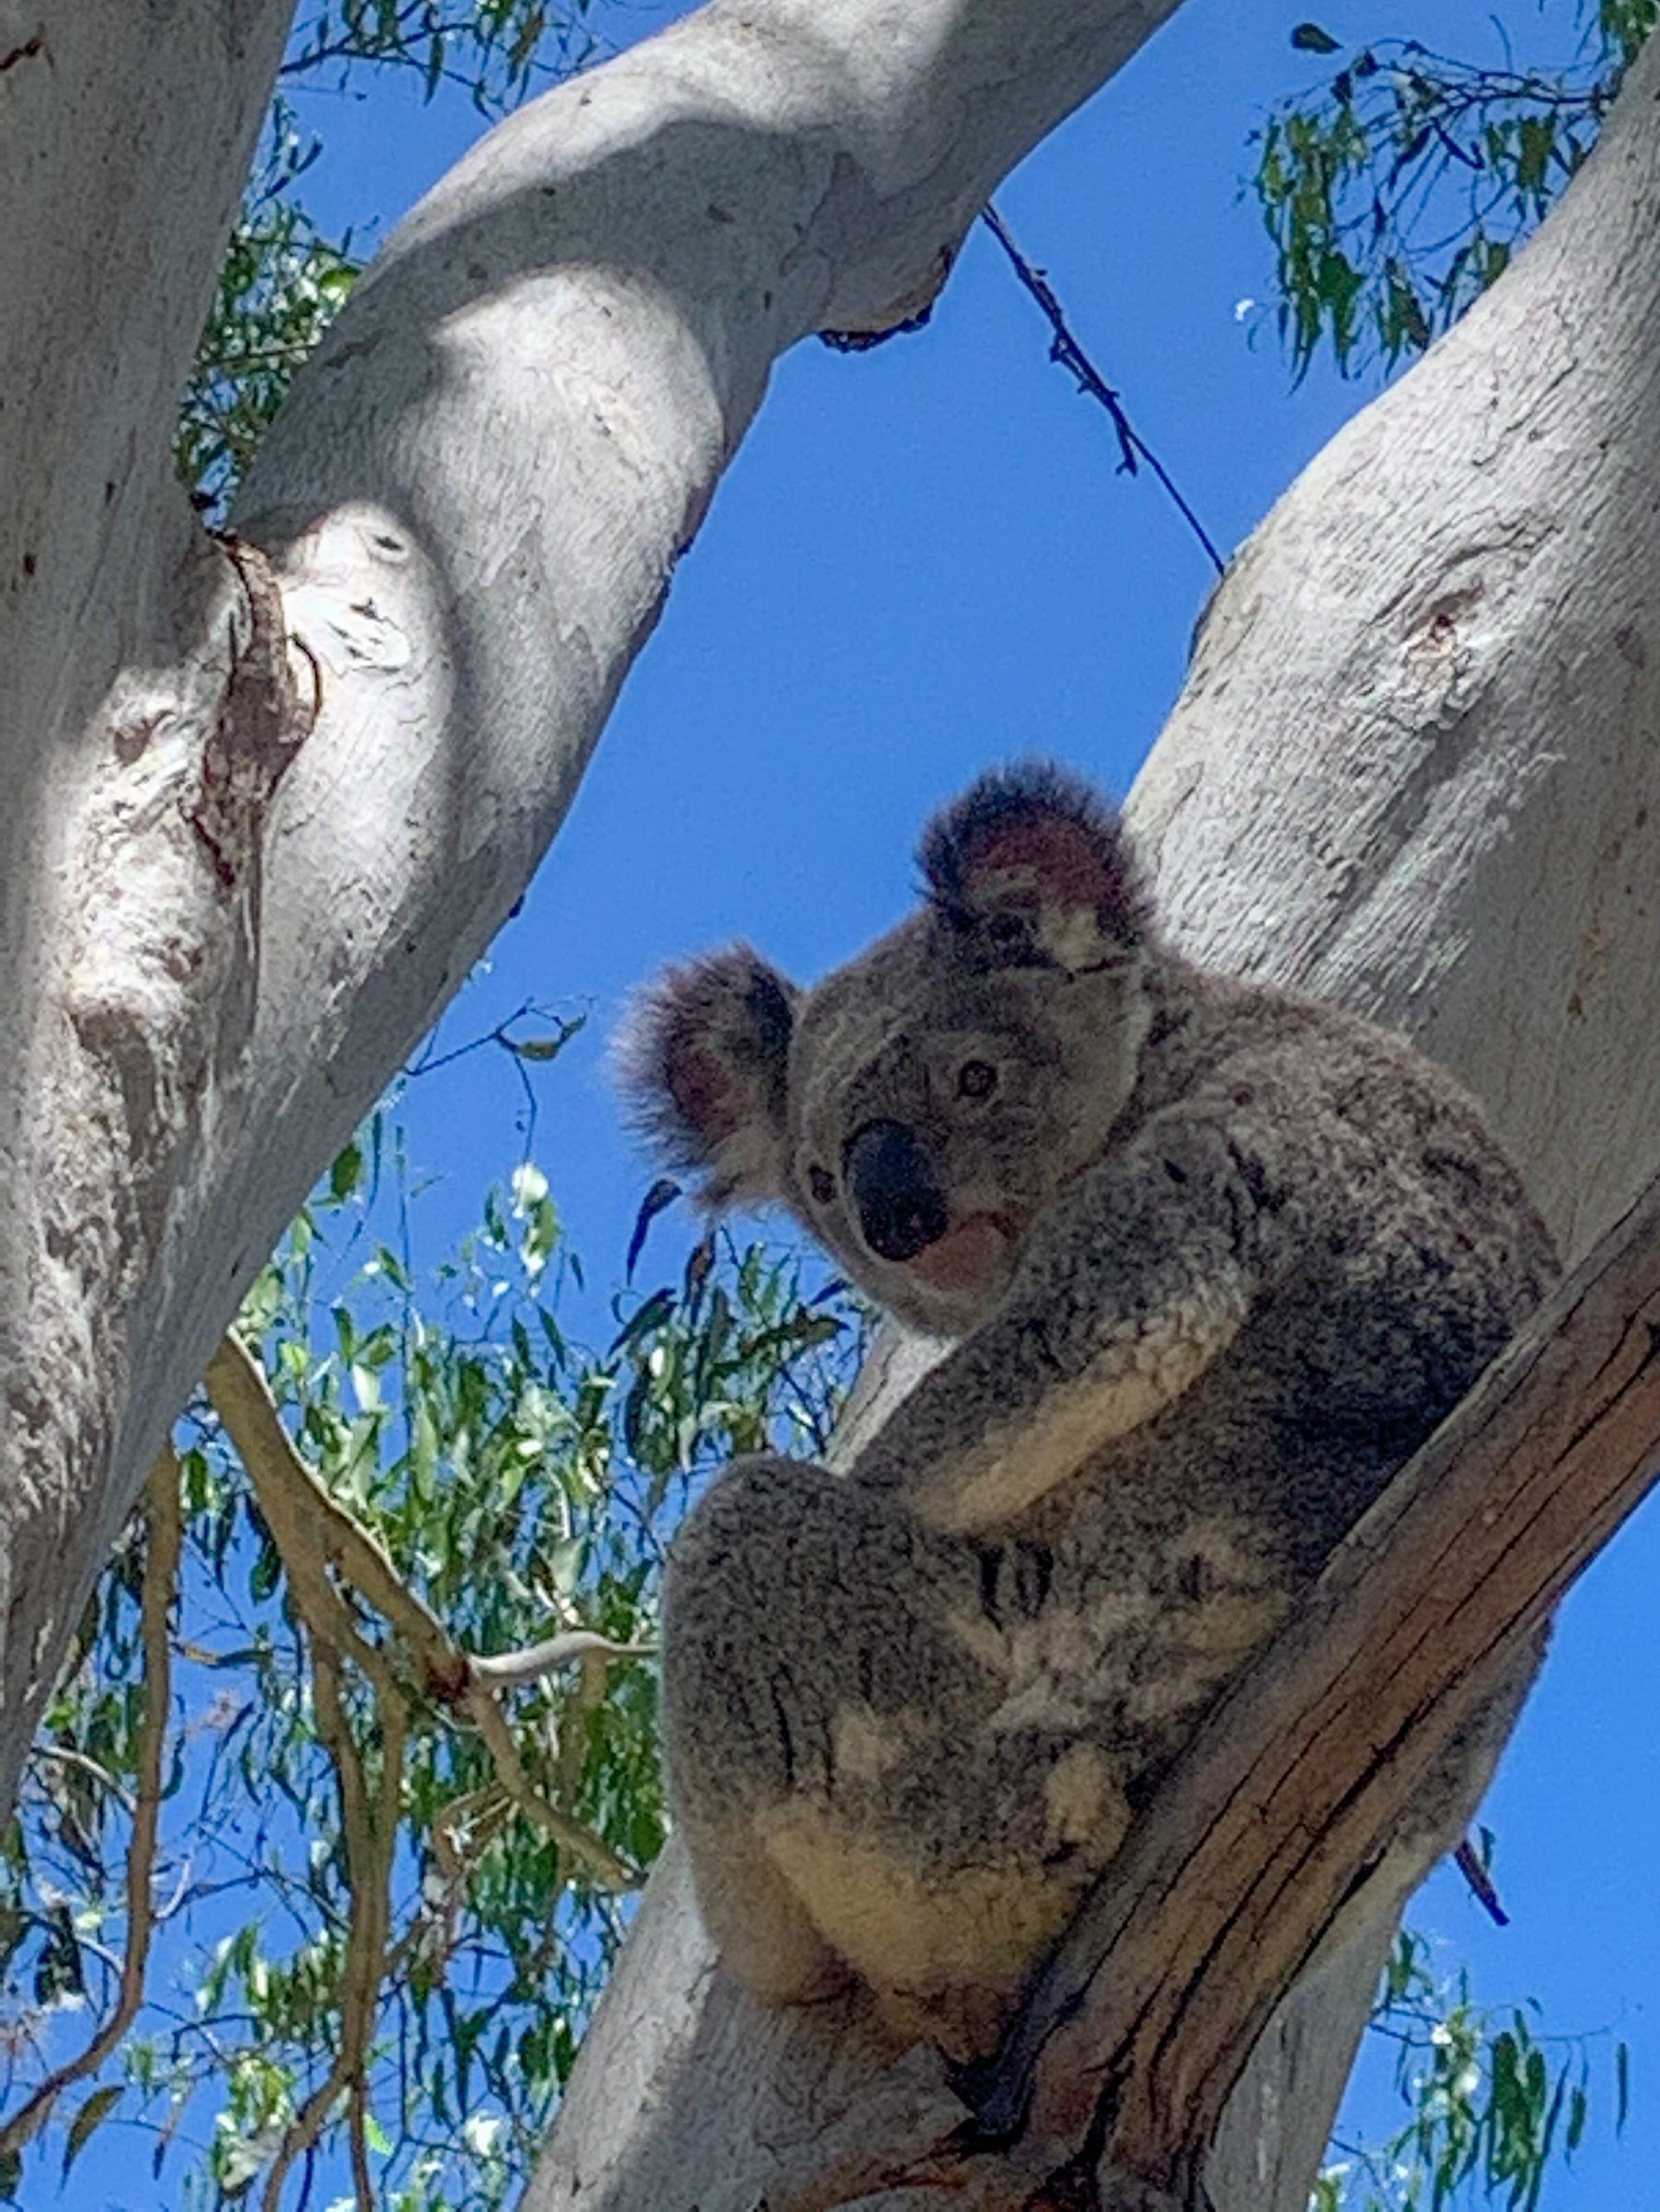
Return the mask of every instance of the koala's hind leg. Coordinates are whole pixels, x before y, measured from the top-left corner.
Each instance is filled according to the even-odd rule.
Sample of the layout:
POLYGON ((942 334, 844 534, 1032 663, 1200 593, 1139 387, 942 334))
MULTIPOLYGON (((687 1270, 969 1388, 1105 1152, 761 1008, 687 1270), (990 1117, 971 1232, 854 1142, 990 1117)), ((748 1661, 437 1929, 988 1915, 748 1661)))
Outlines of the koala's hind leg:
POLYGON ((798 1894, 779 1872, 747 1819, 707 1821, 692 1805, 682 1808, 681 1831, 690 1853, 700 1912, 706 1929, 722 1961, 754 1994, 768 2004, 805 2004, 839 1994, 849 1984, 849 1970, 817 1929, 798 1894))
POLYGON ((995 1653, 975 1653, 951 1620, 978 1611, 976 1570, 964 1548, 928 1533, 891 1499, 862 1491, 811 1464, 758 1458, 731 1467, 689 1517, 675 1543, 665 1592, 663 1688, 665 1751, 706 1923, 730 1963, 763 1996, 817 1994, 833 1951, 868 1982, 928 1977, 937 1942, 932 1884, 901 1868, 919 1822, 905 1793, 920 1763, 954 1736, 965 1753, 1002 1690, 995 1653))

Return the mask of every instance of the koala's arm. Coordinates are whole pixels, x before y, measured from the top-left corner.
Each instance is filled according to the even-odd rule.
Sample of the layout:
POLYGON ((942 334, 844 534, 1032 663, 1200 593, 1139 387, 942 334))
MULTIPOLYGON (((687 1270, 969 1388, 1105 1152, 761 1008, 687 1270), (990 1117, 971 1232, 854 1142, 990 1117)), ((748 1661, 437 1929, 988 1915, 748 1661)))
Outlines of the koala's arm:
POLYGON ((966 1534, 1011 1518, 1076 1471, 1096 1449, 1148 1421, 1191 1386, 1230 1345, 1294 1236, 1299 1176, 1280 1133, 1298 1124, 1295 1114, 1243 1110, 1233 1090, 1169 1107, 1067 1186, 1034 1224, 1009 1290, 996 1313, 923 1379, 855 1464, 855 1481, 902 1491, 920 1518, 938 1529, 966 1534))

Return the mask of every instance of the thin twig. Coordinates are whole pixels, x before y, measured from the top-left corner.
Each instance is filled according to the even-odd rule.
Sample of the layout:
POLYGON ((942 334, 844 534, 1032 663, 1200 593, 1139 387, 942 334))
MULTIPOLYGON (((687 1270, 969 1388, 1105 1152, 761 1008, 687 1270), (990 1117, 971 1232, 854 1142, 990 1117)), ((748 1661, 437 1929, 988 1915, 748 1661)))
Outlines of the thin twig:
POLYGON ((530 1647, 493 1656, 467 1654, 467 1664, 474 1684, 485 1688, 497 1689, 525 1682, 576 1662, 582 1663, 583 1680, 596 1662, 602 1667, 620 1660, 655 1656, 657 1646, 648 1643, 620 1643, 595 1630, 577 1630, 562 1633, 530 1647))
POLYGON ((169 1443, 159 1456, 149 1478, 147 1494, 148 1533, 142 1590, 141 1635, 144 1660, 145 1707, 138 1750, 137 1781, 126 1878, 127 1939, 118 1999, 109 2018, 80 2055, 48 2077, 0 2132, 0 2158, 16 2155, 42 2125, 66 2088, 96 2072, 121 2044, 143 1999, 148 1956, 154 1924, 150 1897, 162 1787, 162 1764, 170 1703, 169 1612, 176 1582, 182 1537, 179 1462, 169 1443))
POLYGON ((131 1795, 118 1780, 94 1759, 71 1746, 48 1743, 38 1743, 31 1746, 29 1757, 30 1762, 42 1760, 70 1767, 86 1775, 117 1800, 130 1817, 134 1812, 135 1802, 131 1795))
POLYGON ((1100 404, 1110 417, 1120 445, 1120 471, 1134 475, 1143 461, 1177 508, 1220 575, 1227 566, 1218 547, 1161 461, 1133 427, 1118 392, 1106 382, 1072 330, 1061 304, 1044 273, 1025 257, 994 204, 982 209, 982 219, 1003 250, 1017 276, 1049 321, 1053 334, 1050 357, 1073 374, 1080 389, 1100 404))

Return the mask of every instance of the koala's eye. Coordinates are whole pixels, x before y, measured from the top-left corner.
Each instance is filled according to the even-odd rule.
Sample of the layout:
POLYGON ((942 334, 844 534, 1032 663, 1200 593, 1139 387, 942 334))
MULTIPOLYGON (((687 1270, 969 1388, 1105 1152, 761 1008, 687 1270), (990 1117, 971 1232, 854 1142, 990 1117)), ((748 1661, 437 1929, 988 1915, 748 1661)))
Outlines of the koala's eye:
POLYGON ((988 933, 994 943, 1007 949, 1025 943, 1028 934, 1026 923, 1022 917, 1012 912, 1005 911, 993 915, 988 925, 988 933))
POLYGON ((821 1166, 814 1164, 808 1171, 808 1185, 812 1198, 818 1205, 828 1205, 835 1198, 835 1183, 830 1173, 821 1166))
POLYGON ((964 1099, 983 1100, 989 1096, 996 1087, 998 1073, 991 1065, 981 1059, 970 1059, 963 1065, 957 1077, 957 1095, 964 1099))

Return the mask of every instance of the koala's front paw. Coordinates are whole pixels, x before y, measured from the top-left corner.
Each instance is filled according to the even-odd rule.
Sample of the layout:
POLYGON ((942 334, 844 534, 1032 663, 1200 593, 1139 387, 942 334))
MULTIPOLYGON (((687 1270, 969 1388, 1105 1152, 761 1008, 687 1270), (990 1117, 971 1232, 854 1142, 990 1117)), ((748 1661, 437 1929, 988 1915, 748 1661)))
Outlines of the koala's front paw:
MULTIPOLYGON (((1220 1269, 1215 1281, 1197 1282, 1135 1325, 1109 1331, 1078 1373, 1046 1381, 1041 1393, 999 1420, 986 1421, 971 1446, 940 1451, 921 1438, 924 1471, 906 1471, 913 1509, 926 1524, 951 1534, 969 1534, 1013 1518, 1075 1474, 1094 1452, 1150 1421, 1191 1387, 1231 1347, 1248 1314, 1250 1287, 1243 1269, 1220 1269)), ((1016 1313, 985 1334, 991 1364, 1012 1371, 1031 1322, 1016 1313)), ((957 1367, 949 1362, 924 1379, 910 1425, 920 1429, 929 1400, 960 1390, 957 1367)), ((867 1464, 894 1447, 884 1435, 859 1465, 860 1478, 868 1480, 867 1464)), ((896 1441, 906 1433, 895 1424, 896 1441)))

